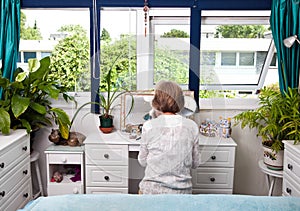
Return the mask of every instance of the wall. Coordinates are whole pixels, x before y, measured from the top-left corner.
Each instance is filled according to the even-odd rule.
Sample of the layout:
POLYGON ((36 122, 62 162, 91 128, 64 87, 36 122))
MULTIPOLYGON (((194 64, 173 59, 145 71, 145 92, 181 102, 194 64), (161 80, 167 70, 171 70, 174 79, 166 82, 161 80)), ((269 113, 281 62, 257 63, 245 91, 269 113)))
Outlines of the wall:
MULTIPOLYGON (((261 172, 258 166, 258 161, 263 158, 260 138, 256 137, 256 131, 247 129, 248 128, 242 130, 239 125, 237 126, 233 126, 232 131, 232 138, 237 142, 234 179, 234 186, 233 190, 235 194, 263 195, 267 195, 268 191, 265 175, 261 172)), ((218 120, 220 116, 225 117, 231 117, 244 110, 254 108, 257 104, 257 99, 251 99, 248 100, 244 99, 226 100, 223 99, 219 100, 200 100, 200 112, 195 115, 195 120, 198 124, 205 119, 218 120)), ((99 122, 98 115, 90 113, 89 107, 85 107, 82 111, 74 123, 73 129, 86 135, 86 136, 90 133, 99 132, 99 122)), ((34 149, 40 152, 40 157, 39 164, 40 164, 44 190, 46 193, 46 160, 44 151, 51 143, 48 139, 48 135, 50 134, 51 128, 43 128, 38 132, 33 145, 34 149)), ((54 103, 68 112, 71 116, 76 110, 73 104, 68 104, 57 102, 54 103)), ((275 188, 275 195, 281 195, 281 183, 278 183, 275 188)), ((79 104, 90 101, 87 95, 79 98, 79 104)), ((116 110, 114 113, 115 117, 114 121, 118 122, 120 111, 116 110)), ((114 124, 118 128, 119 124, 114 124)))

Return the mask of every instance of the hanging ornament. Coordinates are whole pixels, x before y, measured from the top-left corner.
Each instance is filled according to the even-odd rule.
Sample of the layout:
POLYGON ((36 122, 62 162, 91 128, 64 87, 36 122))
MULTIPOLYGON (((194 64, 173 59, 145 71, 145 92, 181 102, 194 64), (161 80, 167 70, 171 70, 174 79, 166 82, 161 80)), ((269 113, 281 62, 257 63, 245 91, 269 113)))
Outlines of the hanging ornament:
POLYGON ((147 0, 144 0, 144 6, 143 10, 144 12, 144 16, 145 30, 145 38, 147 34, 147 28, 148 14, 149 11, 148 2, 147 0))

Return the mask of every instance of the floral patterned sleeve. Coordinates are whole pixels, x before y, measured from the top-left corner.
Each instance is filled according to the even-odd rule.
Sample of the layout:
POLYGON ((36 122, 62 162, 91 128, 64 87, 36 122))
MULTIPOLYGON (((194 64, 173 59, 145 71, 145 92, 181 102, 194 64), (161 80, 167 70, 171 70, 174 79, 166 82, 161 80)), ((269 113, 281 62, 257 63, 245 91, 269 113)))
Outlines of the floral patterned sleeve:
POLYGON ((199 167, 200 163, 201 164, 200 152, 199 141, 199 135, 197 135, 196 139, 193 146, 192 157, 193 161, 192 162, 192 168, 196 168, 199 167))
POLYGON ((138 156, 138 160, 141 166, 146 167, 147 165, 148 150, 146 142, 146 136, 145 131, 143 131, 141 139, 140 148, 138 156))

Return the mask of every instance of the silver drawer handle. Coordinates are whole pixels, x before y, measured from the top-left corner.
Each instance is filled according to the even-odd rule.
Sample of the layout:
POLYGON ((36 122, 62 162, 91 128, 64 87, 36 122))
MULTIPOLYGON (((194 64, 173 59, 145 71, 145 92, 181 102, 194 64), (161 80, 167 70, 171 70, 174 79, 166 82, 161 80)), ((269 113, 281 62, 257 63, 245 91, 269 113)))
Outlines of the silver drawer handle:
POLYGON ((108 159, 109 158, 109 154, 104 154, 104 158, 108 159))

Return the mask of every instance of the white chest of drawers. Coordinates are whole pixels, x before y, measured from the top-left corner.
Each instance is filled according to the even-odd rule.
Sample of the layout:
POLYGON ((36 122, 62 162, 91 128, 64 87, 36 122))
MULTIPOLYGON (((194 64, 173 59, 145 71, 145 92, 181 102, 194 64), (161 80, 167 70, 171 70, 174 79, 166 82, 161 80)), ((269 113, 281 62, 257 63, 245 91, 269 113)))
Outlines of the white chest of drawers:
POLYGON ((128 145, 96 143, 88 142, 85 143, 86 175, 86 193, 89 194, 120 193, 128 193, 128 145))
POLYGON ((284 141, 284 147, 285 145, 284 154, 284 159, 283 180, 283 186, 282 191, 284 196, 293 196, 300 197, 300 148, 300 144, 295 145, 294 146, 293 141, 284 141))
POLYGON ((234 169, 235 157, 235 152, 236 144, 232 138, 207 137, 201 136, 200 137, 201 166, 196 169, 192 169, 192 173, 193 193, 197 194, 204 193, 209 193, 228 194, 232 194, 233 190, 234 169))
POLYGON ((0 210, 16 210, 23 207, 32 197, 31 189, 30 154, 30 137, 25 130, 19 130, 11 131, 11 134, 7 136, 0 135, 0 210))
MULTIPOLYGON (((141 178, 140 170, 145 171, 141 167, 134 169, 134 164, 138 165, 137 161, 129 160, 129 152, 137 152, 139 149, 139 141, 130 140, 119 132, 115 132, 111 134, 101 134, 101 133, 88 136, 85 142, 86 193, 90 194, 113 193, 128 193, 130 179, 141 178), (134 172, 136 175, 132 176, 134 172)), ((201 156, 201 161, 202 163, 200 167, 192 171, 193 193, 222 193, 231 194, 233 190, 234 169, 236 144, 232 138, 210 138, 201 136, 200 140, 201 156)))
POLYGON ((84 147, 77 146, 77 147, 66 146, 56 145, 52 145, 45 150, 47 165, 47 189, 48 195, 77 194, 82 194, 85 192, 84 183, 84 147), (52 181, 52 177, 55 172, 60 172, 63 176, 63 181, 59 182, 52 181), (74 182, 70 179, 76 175, 77 174, 75 173, 80 174, 80 180, 74 182))

